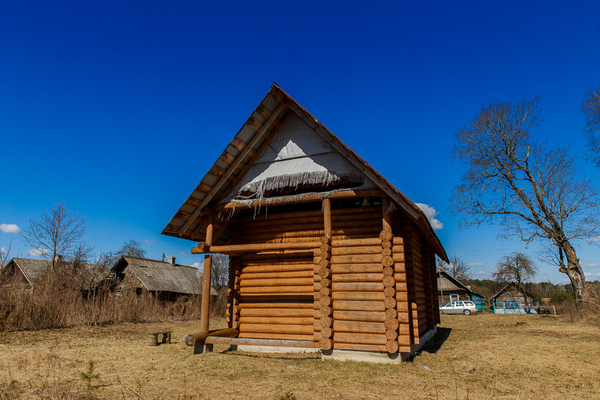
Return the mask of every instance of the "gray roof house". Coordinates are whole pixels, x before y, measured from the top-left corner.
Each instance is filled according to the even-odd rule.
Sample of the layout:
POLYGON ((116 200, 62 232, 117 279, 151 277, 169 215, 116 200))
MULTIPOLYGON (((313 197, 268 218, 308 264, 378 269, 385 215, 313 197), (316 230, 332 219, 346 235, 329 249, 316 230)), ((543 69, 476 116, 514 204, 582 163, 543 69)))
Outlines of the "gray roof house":
MULTIPOLYGON (((175 262, 175 257, 169 257, 169 262, 126 256, 122 256, 116 264, 111 268, 111 272, 114 282, 114 286, 117 292, 121 291, 126 285, 130 284, 140 292, 144 290, 153 293, 160 294, 164 296, 183 295, 197 295, 201 294, 201 274, 199 270, 193 267, 177 264, 175 262)), ((215 290, 211 288, 211 295, 217 295, 215 290)))
MULTIPOLYGON (((2 269, 1 278, 2 284, 7 285, 20 285, 28 289, 34 288, 37 284, 40 278, 51 269, 51 260, 41 260, 21 258, 14 258, 2 269)), ((82 263, 77 266, 78 279, 81 284, 82 289, 88 290, 90 286, 95 287, 108 276, 108 269, 104 266, 93 264, 82 263)), ((72 262, 68 262, 58 261, 59 268, 75 268, 72 262)))

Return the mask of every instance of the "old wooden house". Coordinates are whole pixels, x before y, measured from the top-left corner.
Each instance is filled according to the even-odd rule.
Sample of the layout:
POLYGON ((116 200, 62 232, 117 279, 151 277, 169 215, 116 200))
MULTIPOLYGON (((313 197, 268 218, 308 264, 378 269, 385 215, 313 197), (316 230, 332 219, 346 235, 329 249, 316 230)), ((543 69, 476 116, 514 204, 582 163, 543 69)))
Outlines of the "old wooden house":
MULTIPOLYGON (((23 288, 28 290, 33 289, 38 285, 40 278, 47 276, 51 269, 53 263, 49 260, 41 260, 21 258, 13 258, 5 267, 0 270, 0 284, 23 288)), ((108 270, 105 266, 85 263, 75 263, 62 261, 62 256, 56 263, 55 268, 68 273, 72 279, 72 283, 85 292, 96 289, 104 280, 108 274, 108 270)))
POLYGON ((493 296, 491 297, 490 302, 493 310, 495 314, 539 314, 539 302, 535 301, 535 296, 522 285, 520 286, 512 281, 505 286, 493 296))
MULTIPOLYGON (((111 269, 111 285, 118 297, 123 290, 132 289, 138 294, 146 292, 166 300, 172 300, 183 295, 201 295, 201 273, 193 267, 177 264, 174 257, 169 257, 169 262, 128 256, 122 256, 111 269)), ((211 288, 211 295, 216 296, 216 291, 211 288)))
POLYGON ((437 281, 439 301, 440 305, 443 305, 450 301, 467 300, 473 301, 477 306, 478 311, 484 310, 484 296, 475 292, 468 286, 467 286, 444 271, 440 270, 438 273, 437 281))
POLYGON ((210 253, 230 254, 230 269, 227 337, 208 333, 208 300, 203 298, 201 340, 205 344, 224 343, 232 345, 282 346, 286 348, 321 349, 325 357, 362 353, 398 359, 413 352, 434 334, 439 321, 435 255, 447 260, 444 249, 423 212, 413 203, 275 83, 243 126, 166 227, 163 234, 195 241, 192 253, 205 255, 205 286, 210 276, 210 253))

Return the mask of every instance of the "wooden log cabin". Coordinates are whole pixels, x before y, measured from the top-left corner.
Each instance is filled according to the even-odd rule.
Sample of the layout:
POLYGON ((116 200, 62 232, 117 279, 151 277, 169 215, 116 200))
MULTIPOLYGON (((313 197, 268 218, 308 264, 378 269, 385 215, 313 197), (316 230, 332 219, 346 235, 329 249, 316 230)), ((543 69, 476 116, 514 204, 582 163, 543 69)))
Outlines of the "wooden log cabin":
POLYGON ((209 298, 203 298, 200 337, 208 343, 226 343, 232 345, 279 346, 322 350, 325 357, 339 354, 380 354, 396 360, 412 353, 434 333, 439 320, 435 255, 447 260, 444 249, 422 211, 277 85, 275 83, 243 126, 166 227, 163 234, 195 241, 191 253, 205 255, 204 293, 209 293, 211 253, 229 254, 230 260, 227 337, 212 336, 208 330, 209 298))

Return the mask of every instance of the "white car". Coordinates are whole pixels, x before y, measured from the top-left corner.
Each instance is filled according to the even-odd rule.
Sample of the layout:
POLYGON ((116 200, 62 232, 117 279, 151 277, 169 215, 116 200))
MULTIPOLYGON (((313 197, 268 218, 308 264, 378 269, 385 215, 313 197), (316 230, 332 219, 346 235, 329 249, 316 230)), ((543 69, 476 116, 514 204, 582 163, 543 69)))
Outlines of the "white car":
POLYGON ((466 300, 460 301, 453 301, 449 302, 443 306, 440 307, 440 313, 451 314, 459 314, 461 313, 468 316, 473 313, 477 312, 477 307, 474 302, 466 300))

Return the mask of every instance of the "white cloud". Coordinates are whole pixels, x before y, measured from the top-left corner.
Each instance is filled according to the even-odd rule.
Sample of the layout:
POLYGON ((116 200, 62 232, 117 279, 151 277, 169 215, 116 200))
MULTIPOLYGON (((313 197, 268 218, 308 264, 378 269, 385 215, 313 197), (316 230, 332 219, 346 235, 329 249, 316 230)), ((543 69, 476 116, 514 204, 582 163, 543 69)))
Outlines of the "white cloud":
POLYGON ((184 252, 180 252, 179 255, 185 255, 189 253, 184 252))
POLYGON ((0 254, 4 254, 6 253, 6 249, 4 247, 0 247, 0 254))
POLYGON ((154 241, 150 239, 145 239, 144 242, 149 245, 154 245, 154 241))
POLYGON ((49 252, 45 249, 37 248, 38 249, 33 249, 28 251, 28 255, 31 256, 41 256, 46 254, 49 252))
POLYGON ((6 224, 2 223, 1 225, 0 223, 0 231, 4 232, 5 233, 12 233, 17 234, 22 230, 15 224, 6 224))
POLYGON ((481 277, 483 276, 487 276, 490 274, 486 271, 481 270, 476 272, 475 271, 475 276, 481 277))
POLYGON ((192 264, 191 267, 197 268, 200 271, 198 272, 203 272, 203 270, 204 264, 199 262, 196 262, 192 264))
POLYGON ((416 204, 424 213, 428 219, 431 225, 434 230, 440 230, 443 228, 443 224, 437 219, 435 217, 438 213, 435 209, 435 208, 429 205, 422 203, 416 203, 416 204))
POLYGON ((484 265, 485 264, 478 262, 474 262, 476 263, 468 263, 468 266, 471 267, 480 267, 484 265))

